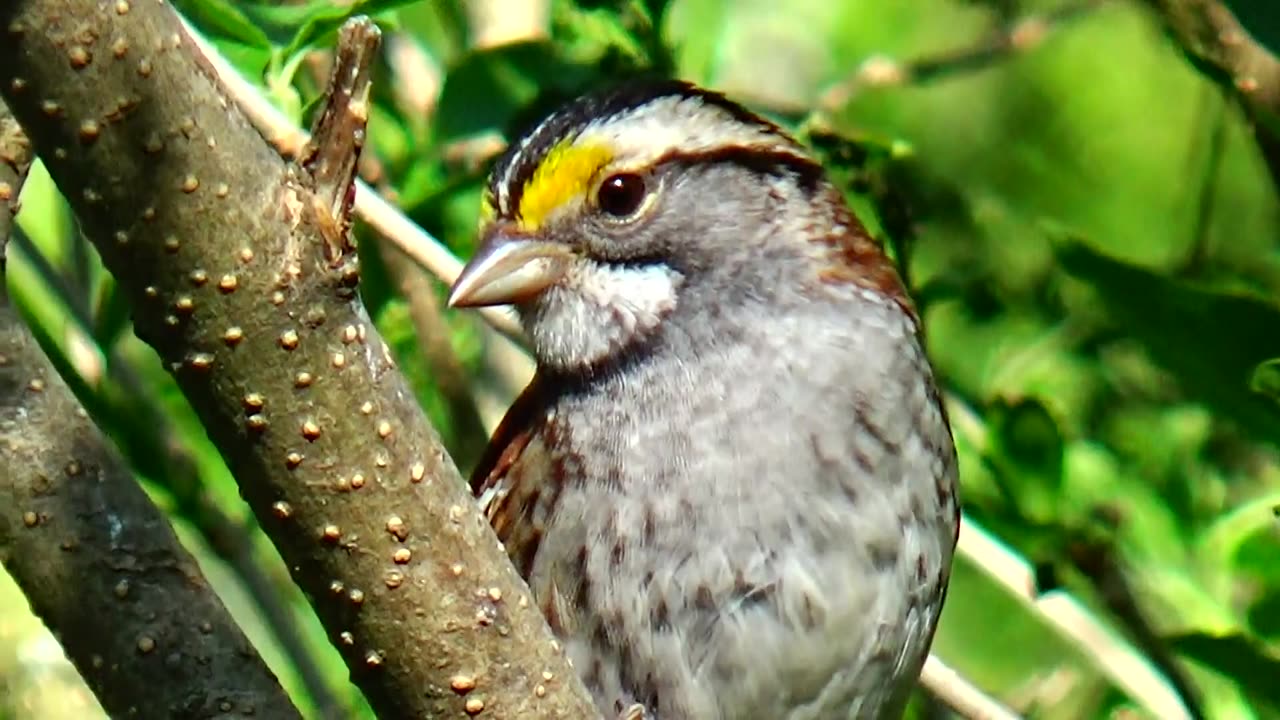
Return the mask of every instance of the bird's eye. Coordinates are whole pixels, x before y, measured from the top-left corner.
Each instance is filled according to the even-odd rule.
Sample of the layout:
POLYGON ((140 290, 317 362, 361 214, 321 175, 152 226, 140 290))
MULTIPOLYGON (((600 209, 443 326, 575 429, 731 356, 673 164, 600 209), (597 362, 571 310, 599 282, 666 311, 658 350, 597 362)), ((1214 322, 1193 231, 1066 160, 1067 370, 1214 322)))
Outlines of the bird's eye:
POLYGON ((633 173, 620 173, 609 176, 600 186, 597 195, 597 201, 599 208, 609 215, 619 218, 629 217, 639 209, 645 200, 646 188, 644 177, 633 173))

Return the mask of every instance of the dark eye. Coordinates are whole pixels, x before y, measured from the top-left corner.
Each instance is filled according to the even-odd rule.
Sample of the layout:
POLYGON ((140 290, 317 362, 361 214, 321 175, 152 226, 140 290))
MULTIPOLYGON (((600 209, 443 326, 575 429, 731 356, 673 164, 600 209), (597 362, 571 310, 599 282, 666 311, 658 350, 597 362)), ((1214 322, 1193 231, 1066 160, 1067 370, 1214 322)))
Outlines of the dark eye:
POLYGON ((606 213, 615 217, 622 218, 628 217, 637 211, 644 201, 646 192, 645 180, 639 175, 631 173, 619 173, 611 176, 604 180, 598 191, 597 198, 598 207, 606 213))

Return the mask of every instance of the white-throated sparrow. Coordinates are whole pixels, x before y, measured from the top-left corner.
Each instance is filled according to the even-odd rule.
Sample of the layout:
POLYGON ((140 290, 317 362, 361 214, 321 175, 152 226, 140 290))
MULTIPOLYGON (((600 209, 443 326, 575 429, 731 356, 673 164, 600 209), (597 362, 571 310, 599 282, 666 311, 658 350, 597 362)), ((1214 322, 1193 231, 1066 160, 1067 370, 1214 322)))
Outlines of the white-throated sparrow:
POLYGON ((894 268, 814 160, 778 127, 717 95, 681 82, 633 85, 581 98, 551 115, 510 148, 492 171, 482 222, 482 244, 451 291, 451 305, 516 304, 538 363, 537 376, 506 416, 472 481, 491 521, 599 705, 608 716, 639 710, 659 720, 824 720, 899 716, 926 656, 945 593, 958 526, 955 452, 910 302, 894 268))

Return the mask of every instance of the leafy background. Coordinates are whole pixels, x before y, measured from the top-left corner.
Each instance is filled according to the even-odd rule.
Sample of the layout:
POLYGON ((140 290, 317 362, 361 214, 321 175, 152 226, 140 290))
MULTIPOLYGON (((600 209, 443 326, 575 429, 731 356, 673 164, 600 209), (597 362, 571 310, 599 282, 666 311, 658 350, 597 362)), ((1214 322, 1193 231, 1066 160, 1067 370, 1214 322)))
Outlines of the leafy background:
MULTIPOLYGON (((1030 717, 1063 718, 1199 715, 1215 718, 1280 718, 1280 319, 1277 191, 1238 106, 1187 62, 1143 3, 1018 0, 801 0, 783 5, 771 0, 455 1, 262 4, 229 0, 180 0, 178 9, 278 107, 303 125, 320 91, 332 32, 349 13, 372 13, 387 33, 363 175, 463 257, 471 251, 484 168, 512 133, 560 99, 634 71, 677 75, 727 92, 789 125, 823 157, 860 212, 901 261, 925 317, 929 348, 945 385, 960 455, 968 524, 935 651, 990 694, 1030 717)), ((48 180, 38 170, 26 189, 10 274, 14 294, 37 334, 198 556, 206 573, 305 712, 368 715, 336 654, 239 498, 224 465, 153 353, 130 333, 127 308, 48 180), (247 544, 238 557, 209 541, 215 522, 230 522, 247 544), (282 603, 291 623, 264 619, 263 592, 282 603), (267 575, 267 588, 246 586, 245 563, 267 575)), ((425 282, 378 238, 362 234, 363 297, 464 470, 484 444, 480 421, 491 424, 518 385, 521 366, 499 352, 476 316, 439 312, 442 284, 425 282)), ((8 578, 0 571, 0 717, 84 717, 102 713, 8 578)), ((1229 2, 1260 41, 1276 47, 1280 22, 1267 2, 1229 2)), ((912 707, 919 718, 936 711, 923 699, 912 707)))

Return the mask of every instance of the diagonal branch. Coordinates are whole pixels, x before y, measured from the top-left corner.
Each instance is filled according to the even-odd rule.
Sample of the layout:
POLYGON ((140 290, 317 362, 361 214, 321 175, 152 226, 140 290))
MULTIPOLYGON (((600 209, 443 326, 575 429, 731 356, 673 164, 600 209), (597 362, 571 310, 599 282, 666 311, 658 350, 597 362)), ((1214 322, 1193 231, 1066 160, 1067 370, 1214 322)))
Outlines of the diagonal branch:
MULTIPOLYGON (((442 242, 416 225, 387 200, 362 181, 357 179, 354 209, 356 215, 418 265, 447 284, 451 284, 461 272, 463 264, 442 242)), ((309 134, 297 127, 269 102, 210 45, 194 33, 193 41, 227 93, 240 107, 253 124, 282 155, 297 156, 309 139, 309 134)), ((477 308, 478 313, 493 327, 510 339, 520 342, 523 337, 522 331, 512 313, 499 307, 477 308)))
MULTIPOLYGON (((0 102, 0 274, 6 268, 6 251, 13 220, 18 211, 19 194, 34 158, 34 154, 29 140, 5 105, 0 102)), ((0 294, 4 294, 4 285, 0 282, 0 294)))
MULTIPOLYGON (((305 168, 282 160, 225 95, 167 4, 124 0, 13 0, 0 5, 0 88, 89 236, 133 302, 137 333, 156 349, 227 461, 245 498, 307 595, 372 707, 386 717, 460 716, 485 710, 500 717, 590 717, 592 706, 520 579, 502 552, 356 296, 356 264, 345 229, 347 204, 305 168)), ((356 57, 355 44, 339 49, 356 57)))
POLYGON ((1143 0, 1155 10, 1185 54, 1201 72, 1239 98, 1248 117, 1254 124, 1255 137, 1275 185, 1280 188, 1280 60, 1252 37, 1228 8, 1218 0, 1143 0))
MULTIPOLYGON (((46 624, 60 637, 64 649, 106 710, 113 716, 135 715, 143 702, 159 714, 177 717, 213 717, 246 713, 285 718, 300 715, 200 573, 196 562, 179 543, 165 518, 135 482, 128 469, 52 367, 3 292, 4 274, 0 269, 0 458, 0 558, 46 624)), ((8 189, 0 202, 0 233, 7 235, 9 217, 30 160, 30 151, 7 109, 0 103, 0 187, 8 189)))
POLYGON ((1108 0, 1074 0, 1042 14, 1033 13, 1006 23, 978 42, 951 50, 901 61, 881 55, 873 56, 860 65, 854 73, 826 90, 818 103, 819 110, 832 112, 844 107, 864 90, 922 84, 948 79, 986 69, 1041 46, 1055 31, 1092 12, 1108 0))

